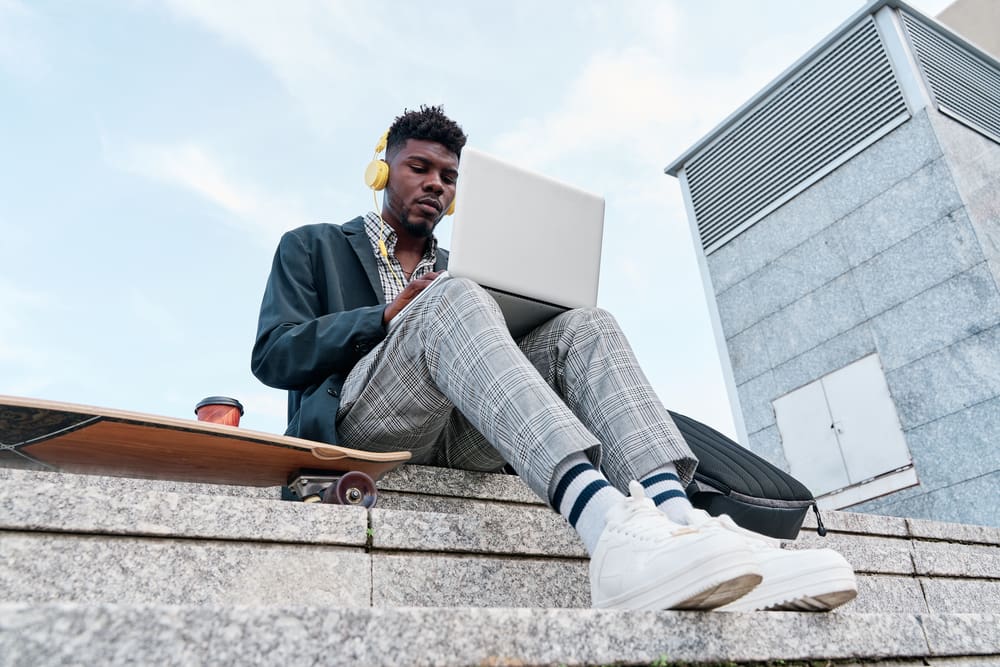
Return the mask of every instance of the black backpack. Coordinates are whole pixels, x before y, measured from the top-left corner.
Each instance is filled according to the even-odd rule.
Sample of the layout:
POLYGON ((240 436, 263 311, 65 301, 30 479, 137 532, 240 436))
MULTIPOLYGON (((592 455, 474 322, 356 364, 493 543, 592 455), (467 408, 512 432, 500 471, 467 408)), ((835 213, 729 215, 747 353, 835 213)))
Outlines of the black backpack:
POLYGON ((714 429, 682 414, 669 412, 688 445, 699 460, 694 477, 686 490, 693 505, 713 515, 727 514, 739 525, 749 530, 780 539, 794 539, 797 535, 810 506, 816 514, 819 536, 826 534, 816 502, 811 492, 798 480, 714 429))

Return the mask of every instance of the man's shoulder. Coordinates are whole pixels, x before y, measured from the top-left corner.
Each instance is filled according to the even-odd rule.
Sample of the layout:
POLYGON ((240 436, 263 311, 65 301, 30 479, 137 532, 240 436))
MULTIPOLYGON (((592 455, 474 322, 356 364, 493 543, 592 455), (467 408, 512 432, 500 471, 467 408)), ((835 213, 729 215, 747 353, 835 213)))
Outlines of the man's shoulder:
POLYGON ((282 245, 288 244, 301 245, 307 248, 311 248, 327 246, 337 246, 348 242, 350 237, 360 234, 364 234, 364 220, 361 216, 350 221, 341 224, 327 223, 317 223, 305 225, 285 232, 282 237, 282 245))
POLYGON ((315 223, 301 226, 286 232, 286 235, 294 236, 303 240, 308 239, 327 239, 347 237, 359 233, 364 233, 364 218, 359 216, 347 222, 339 224, 331 223, 315 223))

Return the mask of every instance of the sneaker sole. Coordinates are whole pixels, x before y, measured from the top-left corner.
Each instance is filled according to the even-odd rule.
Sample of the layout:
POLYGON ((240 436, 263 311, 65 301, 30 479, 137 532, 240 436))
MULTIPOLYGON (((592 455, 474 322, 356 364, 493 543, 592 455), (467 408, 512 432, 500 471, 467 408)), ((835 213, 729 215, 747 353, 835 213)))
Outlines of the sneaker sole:
POLYGON ((807 575, 810 580, 807 584, 801 583, 805 576, 794 577, 773 585, 765 585, 766 590, 753 592, 729 605, 722 611, 755 611, 759 610, 784 611, 826 612, 845 604, 857 597, 856 582, 853 574, 829 574, 818 581, 815 574, 807 575))
POLYGON ((759 574, 745 574, 723 582, 667 608, 682 610, 711 610, 737 600, 753 590, 761 582, 762 578, 759 574))
POLYGON ((728 552, 699 563, 696 567, 671 573, 668 578, 638 590, 595 604, 594 608, 608 608, 655 611, 667 609, 708 610, 730 603, 744 596, 761 582, 762 578, 753 557, 746 553, 728 552), (669 590, 663 590, 678 579, 689 578, 695 573, 699 578, 688 585, 669 590))

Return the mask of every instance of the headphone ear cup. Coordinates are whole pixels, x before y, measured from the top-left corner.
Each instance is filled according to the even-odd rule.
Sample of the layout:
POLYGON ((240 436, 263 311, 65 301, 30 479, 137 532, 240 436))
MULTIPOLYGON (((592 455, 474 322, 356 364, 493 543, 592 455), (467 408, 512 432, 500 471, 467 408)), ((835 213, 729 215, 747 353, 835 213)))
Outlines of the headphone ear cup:
POLYGON ((380 191, 386 187, 389 175, 389 165, 383 160, 377 159, 371 161, 365 169, 364 179, 367 186, 373 190, 380 191))
POLYGON ((455 211, 455 200, 453 199, 450 204, 446 212, 445 213, 446 216, 449 216, 454 215, 455 211))

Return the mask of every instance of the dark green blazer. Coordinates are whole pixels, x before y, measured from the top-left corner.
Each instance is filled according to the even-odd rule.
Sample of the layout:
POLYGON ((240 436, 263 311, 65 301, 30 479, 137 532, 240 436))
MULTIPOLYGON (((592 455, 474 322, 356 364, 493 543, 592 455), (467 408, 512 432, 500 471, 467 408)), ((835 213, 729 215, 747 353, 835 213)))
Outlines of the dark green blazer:
MULTIPOLYGON (((308 225, 285 233, 278 246, 261 305, 256 341, 252 352, 251 369, 255 376, 267 385, 288 391, 288 435, 334 444, 338 442, 335 419, 344 380, 357 361, 383 340, 386 334, 382 319, 386 304, 372 247, 364 229, 364 219, 359 217, 343 225, 325 224, 308 225)), ((435 270, 447 269, 448 252, 438 248, 435 270)))

